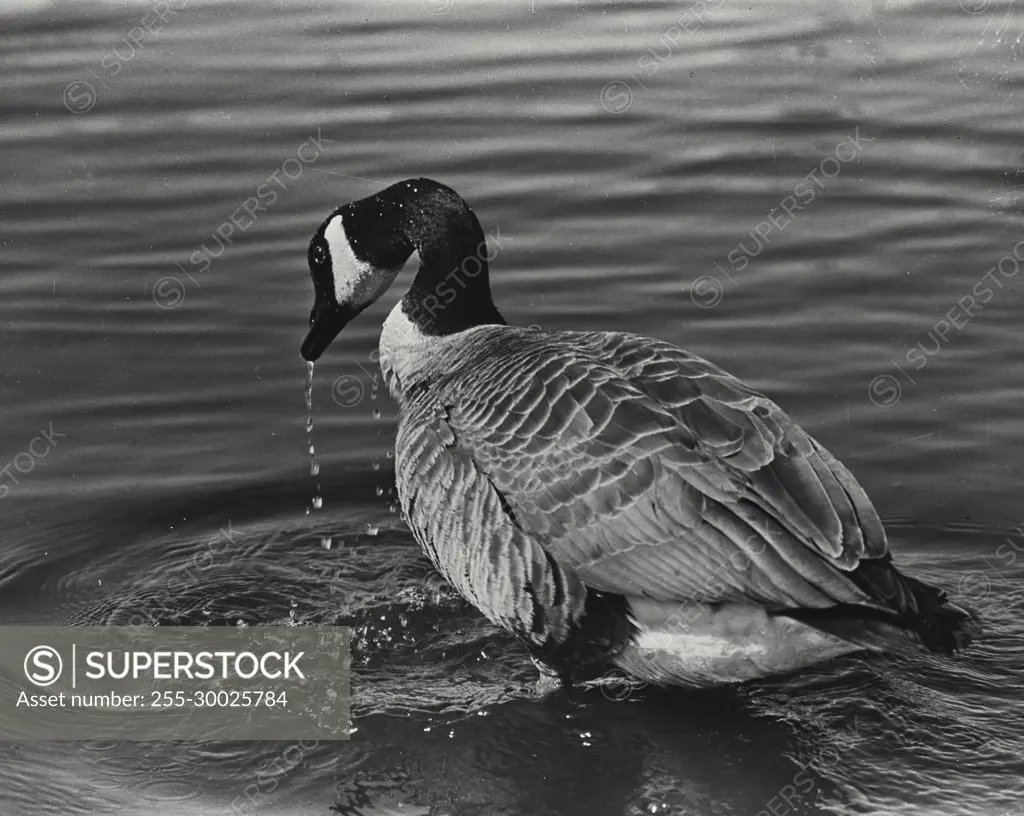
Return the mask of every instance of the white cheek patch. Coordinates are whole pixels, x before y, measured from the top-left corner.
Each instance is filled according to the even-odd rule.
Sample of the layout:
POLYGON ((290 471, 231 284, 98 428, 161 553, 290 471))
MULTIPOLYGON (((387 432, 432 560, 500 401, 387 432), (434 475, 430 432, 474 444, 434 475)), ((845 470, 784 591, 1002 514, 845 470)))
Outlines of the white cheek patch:
POLYGON ((336 301, 340 304, 360 303, 365 296, 374 290, 373 279, 376 275, 376 270, 372 265, 356 257, 345 232, 341 216, 336 216, 330 220, 323 233, 330 252, 336 301))

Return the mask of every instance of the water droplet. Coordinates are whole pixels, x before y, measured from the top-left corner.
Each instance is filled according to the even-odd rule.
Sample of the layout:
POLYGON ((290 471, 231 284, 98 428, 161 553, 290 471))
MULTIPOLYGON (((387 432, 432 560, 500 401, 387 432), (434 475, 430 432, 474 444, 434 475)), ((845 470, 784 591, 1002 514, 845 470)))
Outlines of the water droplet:
POLYGON ((380 419, 381 417, 381 413, 380 409, 375 408, 373 411, 373 418, 376 419, 380 419))
POLYGON ((332 536, 327 535, 321 537, 321 546, 327 550, 331 549, 333 542, 332 536))
POLYGON ((378 497, 383 495, 383 489, 381 486, 377 486, 375 492, 378 497))
POLYGON ((237 628, 245 628, 248 626, 247 625, 243 619, 239 618, 236 623, 237 628))
POLYGON ((368 535, 373 536, 377 536, 379 532, 379 527, 368 523, 366 531, 368 535))
POLYGON ((387 451, 386 454, 386 459, 390 460, 393 458, 393 454, 391 451, 387 451))
POLYGON ((312 499, 312 505, 314 509, 320 509, 322 506, 323 500, 321 496, 317 495, 312 499))
POLYGON ((310 474, 314 476, 318 475, 320 471, 320 467, 317 462, 313 461, 310 467, 310 474))
POLYGON ((290 606, 293 608, 297 607, 297 601, 293 600, 290 602, 290 606))
POLYGON ((375 459, 372 463, 372 469, 377 472, 380 468, 380 461, 375 459))

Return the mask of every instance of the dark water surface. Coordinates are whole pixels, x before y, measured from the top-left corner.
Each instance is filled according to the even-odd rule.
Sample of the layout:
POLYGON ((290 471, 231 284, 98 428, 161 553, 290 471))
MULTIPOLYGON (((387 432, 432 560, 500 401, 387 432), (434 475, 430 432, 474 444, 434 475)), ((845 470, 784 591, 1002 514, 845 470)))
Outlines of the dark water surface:
MULTIPOLYGON (((1021 227, 1024 21, 1012 4, 993 2, 711 2, 705 15, 682 3, 429 0, 187 5, 136 49, 122 39, 147 11, 133 2, 5 5, 0 33, 1 464, 16 463, 0 503, 0 621, 47 623, 348 622, 355 626, 354 737, 308 750, 258 807, 259 814, 737 814, 776 813, 1017 814, 1024 792, 1024 628, 1019 549, 1024 549, 1022 280, 1021 227), (313 399, 323 508, 310 509, 318 484, 309 474, 300 344, 311 299, 304 254, 310 234, 334 206, 417 174, 454 185, 505 243, 491 267, 496 300, 510 322, 649 333, 698 352, 768 393, 851 467, 877 504, 900 562, 980 610, 988 639, 957 659, 848 659, 792 680, 709 694, 644 690, 615 701, 598 692, 535 699, 530 660, 437 581, 395 513, 391 459, 396 407, 375 387, 378 326, 411 279, 411 269, 317 364, 313 399), (230 522, 232 557, 188 568, 230 522), (50 428, 57 436, 44 457, 15 458, 50 428)), ((0 813, 222 814, 286 744, 58 743, 0 746, 0 813)))

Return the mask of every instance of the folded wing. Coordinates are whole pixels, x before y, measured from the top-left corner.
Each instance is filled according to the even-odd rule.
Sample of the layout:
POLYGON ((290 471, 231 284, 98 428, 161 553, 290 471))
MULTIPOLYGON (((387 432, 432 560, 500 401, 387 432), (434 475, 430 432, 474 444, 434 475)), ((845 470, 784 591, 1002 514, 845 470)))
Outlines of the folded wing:
POLYGON ((862 561, 886 557, 885 533, 866 495, 848 471, 769 400, 711 364, 670 345, 623 333, 545 333, 537 332, 503 345, 502 353, 483 353, 427 405, 408 411, 399 435, 399 484, 411 525, 458 587, 470 586, 481 609, 514 610, 518 628, 541 628, 536 607, 559 601, 562 628, 579 616, 587 589, 671 601, 758 603, 772 609, 829 607, 842 602, 886 607, 849 577, 862 561))

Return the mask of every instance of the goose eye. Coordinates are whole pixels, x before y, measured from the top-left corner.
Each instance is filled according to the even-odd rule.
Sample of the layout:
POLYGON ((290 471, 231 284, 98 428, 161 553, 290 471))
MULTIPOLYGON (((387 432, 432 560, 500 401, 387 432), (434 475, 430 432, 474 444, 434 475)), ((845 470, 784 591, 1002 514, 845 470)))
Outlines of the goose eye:
POLYGON ((310 255, 311 260, 314 265, 320 265, 326 262, 327 258, 325 249, 322 245, 317 244, 312 247, 310 255))

